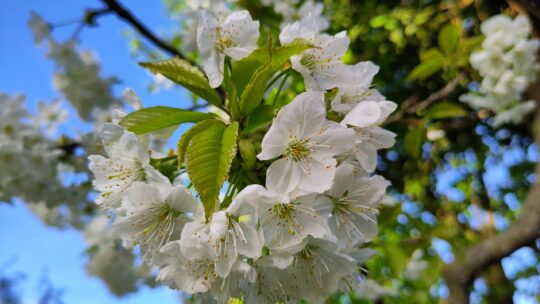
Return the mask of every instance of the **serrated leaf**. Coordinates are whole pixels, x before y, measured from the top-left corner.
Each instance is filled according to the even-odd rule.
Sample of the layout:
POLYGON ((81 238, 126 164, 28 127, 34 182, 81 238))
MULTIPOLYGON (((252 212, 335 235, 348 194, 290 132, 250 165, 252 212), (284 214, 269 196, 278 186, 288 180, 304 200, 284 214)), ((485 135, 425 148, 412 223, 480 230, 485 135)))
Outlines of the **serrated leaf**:
POLYGON ((236 155, 237 147, 236 143, 239 125, 236 121, 227 126, 226 123, 214 123, 210 125, 196 134, 196 140, 191 140, 188 145, 185 156, 187 172, 191 181, 198 193, 205 210, 205 217, 208 222, 212 214, 218 206, 220 189, 228 176, 231 164, 236 155))
POLYGON ((267 123, 271 122, 274 116, 273 107, 269 105, 259 105, 253 112, 249 117, 246 125, 243 130, 243 133, 248 133, 267 123))
POLYGON ((426 113, 426 117, 433 119, 439 119, 456 118, 465 116, 468 114, 467 110, 460 105, 455 103, 449 102, 441 102, 435 104, 428 108, 426 113))
POLYGON ((210 113, 205 113, 185 110, 181 109, 162 106, 155 106, 157 107, 144 108, 131 113, 124 117, 119 124, 123 127, 136 134, 142 134, 159 130, 169 127, 176 126, 185 123, 190 123, 202 121, 213 117, 214 115, 210 113))
POLYGON ((183 86, 196 95, 206 100, 210 103, 217 106, 221 106, 221 99, 215 89, 211 88, 208 81, 204 75, 199 69, 183 59, 177 57, 176 58, 160 61, 138 63, 142 66, 149 69, 153 73, 158 73, 171 80, 183 86))
POLYGON ((459 44, 459 40, 461 32, 460 28, 456 24, 449 23, 444 26, 439 33, 438 38, 438 43, 440 48, 448 55, 453 54, 456 50, 459 44))
POLYGON ((184 133, 181 137, 177 144, 178 169, 180 169, 184 161, 186 150, 192 138, 198 134, 199 132, 203 131, 209 127, 214 124, 222 124, 222 122, 218 120, 214 119, 205 120, 200 122, 196 124, 184 133))
POLYGON ((404 148, 406 153, 410 156, 414 158, 420 158, 422 151, 422 146, 425 140, 426 136, 426 131, 424 125, 417 126, 410 128, 405 136, 404 148))

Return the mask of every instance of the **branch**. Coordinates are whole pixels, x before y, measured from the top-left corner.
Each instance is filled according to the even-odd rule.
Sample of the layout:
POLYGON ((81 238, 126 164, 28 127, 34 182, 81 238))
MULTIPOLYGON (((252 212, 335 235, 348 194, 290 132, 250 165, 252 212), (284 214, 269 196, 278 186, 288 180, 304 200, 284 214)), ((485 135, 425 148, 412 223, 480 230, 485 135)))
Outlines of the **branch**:
MULTIPOLYGON (((173 56, 176 56, 189 61, 182 53, 173 46, 164 41, 160 39, 155 35, 130 12, 118 2, 115 0, 100 0, 105 4, 109 10, 113 12, 120 18, 126 22, 134 27, 141 35, 145 37, 159 48, 173 56)), ((190 61, 193 65, 197 65, 195 63, 190 61)))
POLYGON ((396 122, 402 119, 405 114, 412 114, 422 110, 428 107, 433 103, 447 96, 453 92, 457 87, 465 76, 463 73, 457 74, 457 76, 438 91, 433 93, 423 100, 418 103, 418 97, 414 95, 410 97, 402 103, 399 111, 395 113, 386 120, 385 124, 396 122))
MULTIPOLYGON (((175 56, 187 61, 192 65, 200 68, 197 63, 187 57, 175 47, 165 41, 160 39, 129 11, 116 0, 100 0, 105 4, 107 8, 99 11, 102 11, 106 13, 113 12, 121 19, 135 28, 141 35, 145 37, 159 48, 171 55, 175 56)), ((226 97, 223 89, 220 87, 215 89, 223 101, 224 101, 226 97)), ((103 13, 95 15, 96 16, 91 15, 88 23, 93 22, 93 18, 102 15, 103 13)))
MULTIPOLYGON (((529 190, 522 207, 521 214, 518 218, 506 231, 488 238, 471 247, 466 249, 461 259, 457 258, 456 261, 446 267, 443 272, 444 277, 449 290, 449 296, 446 303, 459 304, 465 304, 469 302, 469 287, 473 280, 482 273, 482 271, 491 265, 499 262, 503 258, 509 255, 521 247, 534 243, 536 239, 540 237, 540 205, 537 200, 540 196, 540 162, 538 162, 535 169, 536 181, 529 190)), ((535 138, 536 145, 540 148, 540 83, 538 83, 529 90, 530 97, 536 100, 538 104, 533 125, 533 131, 535 138)))

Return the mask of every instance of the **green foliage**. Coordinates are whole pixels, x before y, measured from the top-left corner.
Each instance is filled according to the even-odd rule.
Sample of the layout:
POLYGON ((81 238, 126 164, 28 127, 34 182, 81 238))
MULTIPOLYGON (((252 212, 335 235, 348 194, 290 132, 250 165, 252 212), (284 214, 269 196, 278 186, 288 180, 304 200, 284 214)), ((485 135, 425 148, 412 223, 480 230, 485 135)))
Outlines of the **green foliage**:
POLYGON ((190 140, 186 150, 185 159, 188 174, 191 181, 198 193, 205 210, 205 215, 207 222, 212 214, 219 207, 219 201, 218 199, 221 187, 227 178, 232 161, 236 157, 237 147, 236 141, 239 127, 237 122, 227 125, 221 122, 216 122, 210 124, 205 128, 196 133, 196 140, 190 140))
POLYGON ((212 119, 208 119, 210 120, 205 120, 200 122, 196 124, 182 135, 177 145, 177 149, 178 167, 180 169, 184 162, 185 156, 186 151, 189 144, 193 137, 197 135, 198 133, 203 131, 215 124, 221 124, 222 122, 218 120, 212 119))
POLYGON ((212 89, 203 73, 198 68, 193 66, 185 60, 178 58, 175 58, 166 60, 151 62, 142 62, 138 64, 148 69, 153 73, 158 73, 175 82, 181 85, 196 95, 204 99, 210 103, 217 106, 221 106, 221 99, 216 90, 212 89))
POLYGON ((242 60, 233 63, 231 78, 236 87, 237 93, 240 94, 240 112, 243 117, 247 117, 260 103, 267 89, 267 84, 271 77, 278 71, 283 68, 292 56, 312 47, 308 42, 298 39, 285 46, 273 46, 271 38, 267 45, 254 51, 247 57, 242 60))
POLYGON ((405 151, 410 157, 415 158, 420 158, 422 151, 422 146, 425 140, 426 136, 426 131, 425 126, 420 124, 410 127, 405 137, 405 141, 404 143, 405 147, 405 151))
POLYGON ((168 127, 177 126, 183 123, 192 123, 211 118, 215 115, 209 113, 195 112, 181 109, 162 106, 155 106, 157 107, 144 108, 129 114, 122 119, 119 124, 123 127, 137 134, 143 134, 163 129, 168 127))
POLYGON ((274 111, 273 107, 269 105, 264 104, 258 106, 249 117, 247 121, 246 125, 243 129, 243 133, 248 133, 253 131, 260 127, 265 125, 271 122, 274 116, 274 111))
POLYGON ((454 103, 446 101, 447 102, 440 102, 435 104, 428 108, 426 113, 426 117, 432 119, 440 119, 457 118, 465 116, 469 113, 464 107, 459 104, 454 103))
POLYGON ((422 80, 427 78, 433 75, 442 69, 444 64, 446 60, 446 56, 437 48, 432 48, 420 54, 420 64, 413 69, 407 77, 410 80, 422 80))
POLYGON ((450 23, 444 26, 439 33, 438 38, 438 43, 440 48, 448 55, 452 55, 456 50, 458 46, 461 32, 459 27, 454 24, 450 23))

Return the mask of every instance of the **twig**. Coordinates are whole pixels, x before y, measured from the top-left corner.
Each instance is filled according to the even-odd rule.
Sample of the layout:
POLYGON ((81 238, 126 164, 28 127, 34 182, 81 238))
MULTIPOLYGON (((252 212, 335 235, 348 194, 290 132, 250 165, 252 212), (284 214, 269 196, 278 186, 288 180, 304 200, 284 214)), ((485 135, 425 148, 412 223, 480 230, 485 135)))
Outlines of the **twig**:
MULTIPOLYGON (((120 18, 131 25, 142 35, 158 47, 173 56, 176 56, 189 61, 181 52, 171 45, 156 36, 129 11, 123 6, 115 0, 102 0, 109 10, 113 12, 120 18)), ((189 62, 195 65, 195 62, 189 62)))
MULTIPOLYGON (((175 56, 187 61, 191 64, 200 68, 197 63, 187 57, 175 47, 163 40, 159 38, 140 21, 129 11, 116 0, 100 0, 107 6, 106 11, 114 12, 118 17, 126 22, 135 28, 141 35, 145 37, 159 48, 171 55, 175 56)), ((216 89, 221 99, 224 101, 226 97, 224 90, 220 87, 216 89)))
POLYGON ((428 107, 433 103, 449 95, 457 88, 461 81, 465 76, 463 73, 459 73, 454 79, 449 82, 442 88, 438 91, 433 93, 423 100, 417 103, 418 97, 414 95, 410 97, 402 103, 400 109, 386 120, 385 123, 386 124, 399 121, 407 114, 412 114, 422 110, 428 107))

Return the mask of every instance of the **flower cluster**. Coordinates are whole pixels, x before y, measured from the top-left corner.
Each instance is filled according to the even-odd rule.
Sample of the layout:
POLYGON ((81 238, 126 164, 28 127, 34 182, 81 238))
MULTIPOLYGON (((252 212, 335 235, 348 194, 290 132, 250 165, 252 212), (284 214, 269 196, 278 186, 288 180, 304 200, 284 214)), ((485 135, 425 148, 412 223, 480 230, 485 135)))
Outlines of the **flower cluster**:
MULTIPOLYGON (((245 139, 256 152, 257 166, 263 169, 264 182, 237 183, 238 177, 246 171, 237 166, 232 168, 228 182, 233 186, 214 207, 204 200, 210 190, 202 188, 191 174, 200 168, 187 163, 199 160, 213 161, 211 157, 225 148, 208 147, 186 157, 187 174, 191 181, 186 187, 177 175, 168 175, 155 166, 156 156, 142 137, 111 123, 103 128, 102 139, 105 155, 90 155, 90 169, 94 174, 94 186, 100 193, 97 203, 114 214, 112 228, 127 248, 138 247, 146 263, 159 267, 158 280, 175 289, 225 303, 231 298, 241 298, 247 303, 266 303, 307 301, 319 303, 336 291, 360 290, 359 280, 363 277, 361 265, 374 253, 363 246, 376 236, 378 207, 382 204, 389 182, 373 172, 377 164, 377 150, 393 146, 395 135, 380 126, 397 106, 371 87, 379 67, 368 61, 349 66, 341 61, 350 41, 344 31, 333 36, 321 32, 327 25, 321 24, 320 17, 308 14, 303 19, 284 25, 279 34, 279 47, 292 49, 300 40, 308 46, 287 58, 285 69, 303 78, 306 89, 283 107, 277 109, 270 126, 260 138, 245 139), (203 204, 197 200, 190 186, 193 182, 203 204)), ((215 88, 224 84, 228 91, 231 87, 229 76, 234 63, 250 56, 258 47, 259 25, 246 10, 217 15, 209 10, 198 10, 196 43, 209 87, 215 88)), ((223 120, 211 119, 204 129, 209 132, 212 126, 240 125, 234 120, 239 114, 231 114, 223 120)), ((192 135, 190 147, 215 143, 216 138, 192 135)), ((228 103, 233 103, 236 95, 228 93, 228 103)), ((232 156, 225 154, 217 158, 232 156)))
POLYGON ((66 99, 77 111, 80 118, 87 121, 95 120, 103 111, 108 111, 114 106, 119 107, 121 102, 112 95, 112 86, 119 81, 114 77, 101 78, 100 73, 101 66, 98 61, 92 53, 87 51, 83 52, 78 52, 76 41, 72 39, 65 42, 57 42, 51 34, 50 27, 38 14, 33 13, 28 23, 34 35, 34 42, 39 45, 45 43, 48 49, 47 56, 54 61, 57 69, 53 77, 53 83, 56 89, 63 93, 66 99))
POLYGON ((86 196, 91 188, 77 185, 65 184, 61 178, 61 174, 74 171, 78 159, 66 157, 65 151, 61 149, 61 144, 47 135, 55 131, 57 126, 65 120, 67 113, 62 107, 59 100, 49 103, 40 102, 38 106, 39 114, 33 115, 24 109, 26 98, 22 95, 16 95, 10 96, 0 92, 0 166, 2 170, 0 174, 0 202, 13 202, 15 198, 23 199, 32 211, 47 224, 55 226, 62 226, 68 223, 75 225, 82 225, 80 218, 84 204, 88 203, 86 196), (66 203, 67 209, 62 211, 59 206, 66 203))
POLYGON ((538 39, 531 39, 531 26, 526 16, 518 16, 513 21, 510 17, 503 15, 497 15, 481 23, 481 30, 485 37, 481 50, 472 53, 470 59, 471 64, 483 78, 478 91, 469 93, 461 96, 460 100, 467 103, 475 109, 486 109, 496 113, 493 124, 497 126, 507 123, 520 123, 535 107, 534 100, 522 101, 522 96, 527 87, 536 80, 540 66, 536 60, 536 55, 540 45, 538 39))

